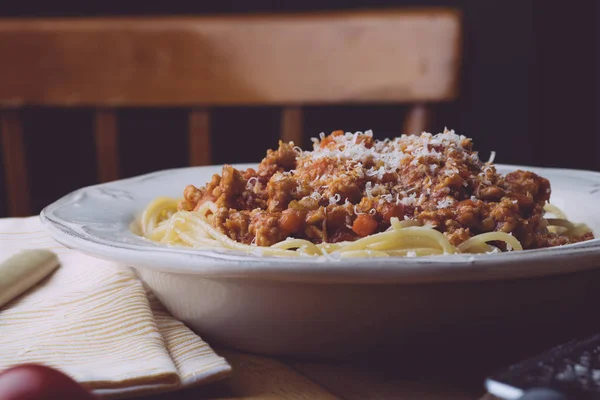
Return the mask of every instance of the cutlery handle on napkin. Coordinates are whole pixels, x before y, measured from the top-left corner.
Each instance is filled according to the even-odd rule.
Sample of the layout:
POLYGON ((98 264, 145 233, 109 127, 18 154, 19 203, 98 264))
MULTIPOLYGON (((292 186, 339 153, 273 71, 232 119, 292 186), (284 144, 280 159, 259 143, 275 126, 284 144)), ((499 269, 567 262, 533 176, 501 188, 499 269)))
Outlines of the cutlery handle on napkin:
POLYGON ((56 255, 52 252, 48 250, 27 250, 13 256, 0 264, 0 308, 15 298, 34 286, 51 273, 59 266, 59 261, 56 255))

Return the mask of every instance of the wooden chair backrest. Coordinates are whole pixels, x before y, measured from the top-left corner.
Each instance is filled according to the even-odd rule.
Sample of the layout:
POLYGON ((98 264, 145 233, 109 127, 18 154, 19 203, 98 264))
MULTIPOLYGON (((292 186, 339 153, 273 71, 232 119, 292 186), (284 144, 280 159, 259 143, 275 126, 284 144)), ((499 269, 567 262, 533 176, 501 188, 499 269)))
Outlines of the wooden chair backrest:
POLYGON ((461 20, 459 12, 449 9, 417 9, 342 13, 202 17, 66 19, 0 19, 0 136, 6 172, 9 215, 26 215, 31 211, 19 108, 30 105, 64 107, 83 106, 95 108, 95 134, 99 181, 110 181, 119 178, 118 136, 116 110, 120 107, 191 107, 189 118, 189 156, 191 165, 210 164, 210 107, 234 105, 282 105, 281 138, 302 145, 302 104, 383 103, 414 104, 404 124, 403 132, 415 132, 427 128, 428 103, 453 100, 456 96, 461 55, 461 20))

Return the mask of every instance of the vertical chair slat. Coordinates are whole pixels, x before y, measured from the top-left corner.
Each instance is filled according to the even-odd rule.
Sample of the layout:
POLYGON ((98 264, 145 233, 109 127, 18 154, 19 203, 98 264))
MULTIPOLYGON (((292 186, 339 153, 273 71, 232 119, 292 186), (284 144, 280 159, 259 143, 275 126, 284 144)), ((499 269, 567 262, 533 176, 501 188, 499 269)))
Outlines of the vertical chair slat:
POLYGON ((22 127, 18 112, 15 110, 0 110, 0 146, 2 150, 5 167, 5 182, 8 194, 8 212, 10 216, 27 216, 32 212, 26 161, 24 140, 22 127))
POLYGON ((414 105, 410 108, 403 125, 403 129, 402 133, 407 134, 419 134, 423 132, 431 129, 433 118, 433 114, 431 108, 426 104, 420 103, 414 105))
POLYGON ((296 146, 303 146, 303 115, 301 107, 297 106, 286 107, 282 110, 281 127, 281 140, 284 142, 288 142, 293 141, 296 146))
POLYGON ((95 140, 98 171, 98 179, 101 183, 115 180, 119 178, 119 172, 120 168, 119 161, 118 131, 117 120, 117 114, 115 110, 109 109, 97 109, 95 113, 95 117, 94 134, 95 140))
POLYGON ((206 109, 192 109, 189 114, 188 134, 189 146, 189 161, 191 166, 208 165, 211 163, 211 148, 210 125, 210 112, 206 109))

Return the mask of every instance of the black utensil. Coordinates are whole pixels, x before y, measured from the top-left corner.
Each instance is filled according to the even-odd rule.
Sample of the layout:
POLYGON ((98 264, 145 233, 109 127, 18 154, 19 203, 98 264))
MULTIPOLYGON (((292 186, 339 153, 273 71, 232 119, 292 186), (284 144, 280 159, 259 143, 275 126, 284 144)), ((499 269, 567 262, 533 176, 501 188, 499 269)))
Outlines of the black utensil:
POLYGON ((600 399, 600 334, 580 340, 575 340, 553 348, 539 355, 512 366, 502 372, 493 375, 486 380, 486 387, 488 392, 502 399, 513 400, 593 400, 600 399))

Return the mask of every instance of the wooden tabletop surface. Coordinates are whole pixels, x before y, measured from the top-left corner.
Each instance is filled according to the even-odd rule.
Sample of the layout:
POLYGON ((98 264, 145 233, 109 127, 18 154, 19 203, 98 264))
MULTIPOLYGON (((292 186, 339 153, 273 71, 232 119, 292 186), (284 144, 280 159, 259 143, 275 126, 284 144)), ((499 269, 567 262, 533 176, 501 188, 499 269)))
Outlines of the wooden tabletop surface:
POLYGON ((228 359, 233 368, 234 373, 224 380, 176 392, 147 397, 143 400, 197 400, 202 399, 235 400, 315 399, 382 400, 390 399, 407 400, 495 400, 492 396, 486 395, 483 386, 483 381, 477 378, 459 377, 452 373, 447 376, 432 376, 410 377, 395 373, 389 365, 378 367, 336 363, 303 362, 277 359, 228 350, 220 349, 217 351, 228 359))
POLYGON ((465 351, 448 337, 446 352, 430 343, 428 348, 435 349, 427 353, 427 348, 419 346, 413 354, 394 355, 386 361, 377 358, 350 362, 320 362, 268 357, 215 347, 216 352, 226 358, 233 368, 233 374, 220 381, 176 392, 147 397, 142 400, 199 400, 203 399, 226 400, 291 400, 316 399, 379 400, 499 400, 485 392, 484 383, 486 377, 512 364, 577 337, 587 337, 592 333, 600 331, 600 325, 596 319, 586 319, 590 324, 576 323, 578 313, 573 313, 573 321, 563 315, 541 335, 517 330, 503 341, 492 335, 472 337, 471 351, 465 351))

